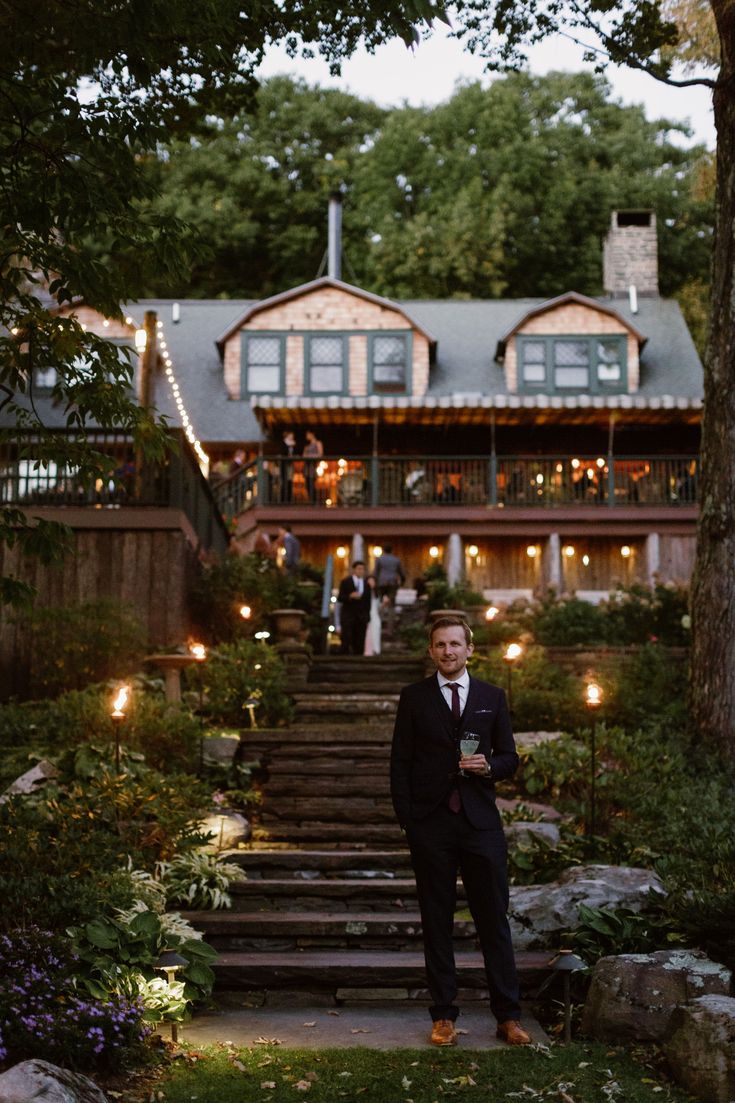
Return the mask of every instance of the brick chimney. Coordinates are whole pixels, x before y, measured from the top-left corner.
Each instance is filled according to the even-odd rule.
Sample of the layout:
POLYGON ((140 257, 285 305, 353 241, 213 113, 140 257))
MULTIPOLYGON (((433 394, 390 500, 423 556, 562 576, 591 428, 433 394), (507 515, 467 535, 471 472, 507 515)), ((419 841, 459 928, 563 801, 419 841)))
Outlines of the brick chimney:
POLYGON ((605 293, 614 298, 630 297, 657 297, 659 293, 658 284, 658 266, 656 216, 652 210, 621 210, 612 212, 610 227, 603 246, 603 284, 605 293), (631 294, 631 286, 636 291, 631 294))

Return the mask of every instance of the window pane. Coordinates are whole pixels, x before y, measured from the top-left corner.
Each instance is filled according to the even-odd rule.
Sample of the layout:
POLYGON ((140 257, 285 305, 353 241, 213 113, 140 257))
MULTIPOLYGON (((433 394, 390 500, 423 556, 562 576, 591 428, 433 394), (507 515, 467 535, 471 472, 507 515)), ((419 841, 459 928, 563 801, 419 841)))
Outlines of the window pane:
POLYGON ((405 366, 406 356, 406 342, 404 336, 379 336, 374 339, 373 346, 373 355, 374 365, 400 364, 405 366))
POLYGON ((280 339, 276 337, 250 337, 247 342, 247 356, 249 365, 280 365, 280 339))
POLYGON ((544 383, 546 376, 546 369, 544 364, 532 364, 524 363, 523 376, 525 382, 530 383, 544 383))
POLYGON ((604 364, 599 362, 597 374, 599 382, 616 382, 620 381, 621 375, 621 365, 618 363, 604 364))
POLYGON ((611 339, 602 339, 598 341, 596 350, 598 361, 597 374, 599 382, 619 382, 622 375, 622 368, 621 343, 620 339, 615 338, 611 339))
POLYGON ((57 372, 55 367, 51 367, 44 369, 40 369, 35 372, 35 386, 39 389, 51 389, 55 386, 57 379, 57 372))
POLYGON ((251 364, 248 370, 248 391, 253 393, 272 392, 277 392, 279 387, 280 379, 280 367, 254 366, 251 364))
POLYGON ((312 365, 341 365, 343 361, 343 341, 341 337, 325 337, 321 336, 310 338, 310 361, 312 365))
POLYGON ((341 365, 335 367, 329 366, 316 366, 312 365, 310 373, 310 389, 315 392, 341 392, 343 388, 343 373, 341 365))
POLYGON ((565 388, 586 389, 589 385, 589 370, 585 367, 557 367, 555 371, 555 386, 559 388, 565 388))
POLYGON ((545 364, 546 357, 545 348, 546 350, 545 342, 539 341, 526 341, 522 343, 523 355, 523 360, 524 364, 545 364))
POLYGON ((556 365, 573 366, 587 366, 589 362, 589 345, 587 341, 567 340, 559 340, 554 342, 554 357, 556 365))

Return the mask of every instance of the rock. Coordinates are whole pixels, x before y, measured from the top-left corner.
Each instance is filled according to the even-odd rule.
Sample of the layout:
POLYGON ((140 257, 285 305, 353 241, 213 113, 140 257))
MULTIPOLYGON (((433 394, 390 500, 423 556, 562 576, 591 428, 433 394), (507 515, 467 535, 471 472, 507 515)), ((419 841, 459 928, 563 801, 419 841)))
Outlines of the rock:
POLYGON ((208 736, 202 740, 202 756, 205 764, 220 764, 231 765, 240 744, 239 736, 208 736))
POLYGON ((41 760, 33 767, 20 776, 5 790, 0 798, 0 803, 6 802, 11 796, 28 794, 34 791, 46 782, 49 778, 58 776, 58 771, 54 765, 47 760, 41 760))
POLYGON ((560 731, 539 731, 535 732, 518 732, 513 734, 517 749, 527 751, 544 744, 557 741, 565 734, 560 731))
POLYGON ((560 837, 560 830, 554 823, 516 821, 507 825, 504 829, 507 841, 510 846, 529 846, 536 839, 546 843, 550 847, 555 849, 559 845, 560 837))
POLYGON ((201 830, 210 834, 210 841, 205 848, 218 851, 236 847, 240 843, 245 842, 250 838, 251 832, 250 823, 245 816, 239 813, 223 811, 209 814, 200 823, 201 830))
POLYGON ((641 868, 598 865, 589 865, 567 869, 556 882, 540 885, 511 887, 509 916, 514 945, 518 950, 537 949, 557 949, 559 936, 562 931, 575 928, 578 924, 579 905, 621 907, 640 911, 648 901, 650 891, 664 895, 662 881, 652 872, 641 868))
POLYGON ((0 1103, 32 1103, 36 1101, 44 1103, 107 1103, 106 1095, 87 1077, 56 1066, 46 1061, 33 1059, 19 1063, 0 1076, 0 1103))
POLYGON ((674 1077, 689 1091, 708 1103, 731 1103, 735 1098, 735 998, 722 995, 704 995, 675 1010, 671 1017, 668 1038, 663 1046, 674 1077))
POLYGON ((498 810, 502 813, 506 812, 511 814, 515 813, 519 807, 541 817, 545 821, 558 821, 563 818, 561 813, 552 806, 536 802, 514 799, 509 799, 498 797, 496 803, 498 810))
POLYGON ((582 1029, 585 1034, 606 1041, 623 1040, 660 1041, 666 1035, 672 1013, 676 1007, 700 996, 729 994, 732 978, 730 971, 724 966, 710 960, 702 951, 664 950, 646 954, 628 954, 604 957, 596 963, 582 1018, 582 1029))

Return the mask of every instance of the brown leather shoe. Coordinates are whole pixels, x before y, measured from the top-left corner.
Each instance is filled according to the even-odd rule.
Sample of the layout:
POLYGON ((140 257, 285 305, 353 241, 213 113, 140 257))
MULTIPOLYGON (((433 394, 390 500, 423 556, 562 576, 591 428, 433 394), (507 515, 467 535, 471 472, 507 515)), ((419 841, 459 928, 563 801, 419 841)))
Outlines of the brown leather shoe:
POLYGON ((531 1040, 530 1036, 519 1021, 509 1020, 502 1023, 498 1024, 496 1033, 497 1037, 510 1045, 526 1045, 531 1044, 531 1040))
POLYGON ((430 1039, 431 1044, 438 1046, 446 1046, 455 1045, 457 1041, 457 1034, 453 1020, 443 1019, 434 1021, 432 1028, 430 1039))

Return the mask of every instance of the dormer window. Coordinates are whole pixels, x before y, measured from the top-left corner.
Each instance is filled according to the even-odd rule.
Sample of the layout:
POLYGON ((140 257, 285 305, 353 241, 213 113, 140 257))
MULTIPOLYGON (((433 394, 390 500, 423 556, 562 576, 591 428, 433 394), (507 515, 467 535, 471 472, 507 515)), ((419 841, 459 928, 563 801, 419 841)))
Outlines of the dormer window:
POLYGON ((410 335, 405 333, 399 334, 372 334, 370 340, 371 392, 375 394, 405 394, 409 390, 408 386, 410 355, 410 335))
POLYGON ((243 392, 247 394, 277 394, 283 392, 283 378, 285 341, 282 335, 265 335, 246 333, 243 336, 243 392))
POLYGON ((520 391, 548 393, 560 392, 591 393, 621 392, 626 390, 626 339, 624 335, 586 336, 526 336, 521 334, 517 336, 518 348, 518 383, 520 391))
POLYGON ((307 391, 311 394, 342 394, 346 392, 347 339, 341 335, 316 335, 307 337, 307 391))

